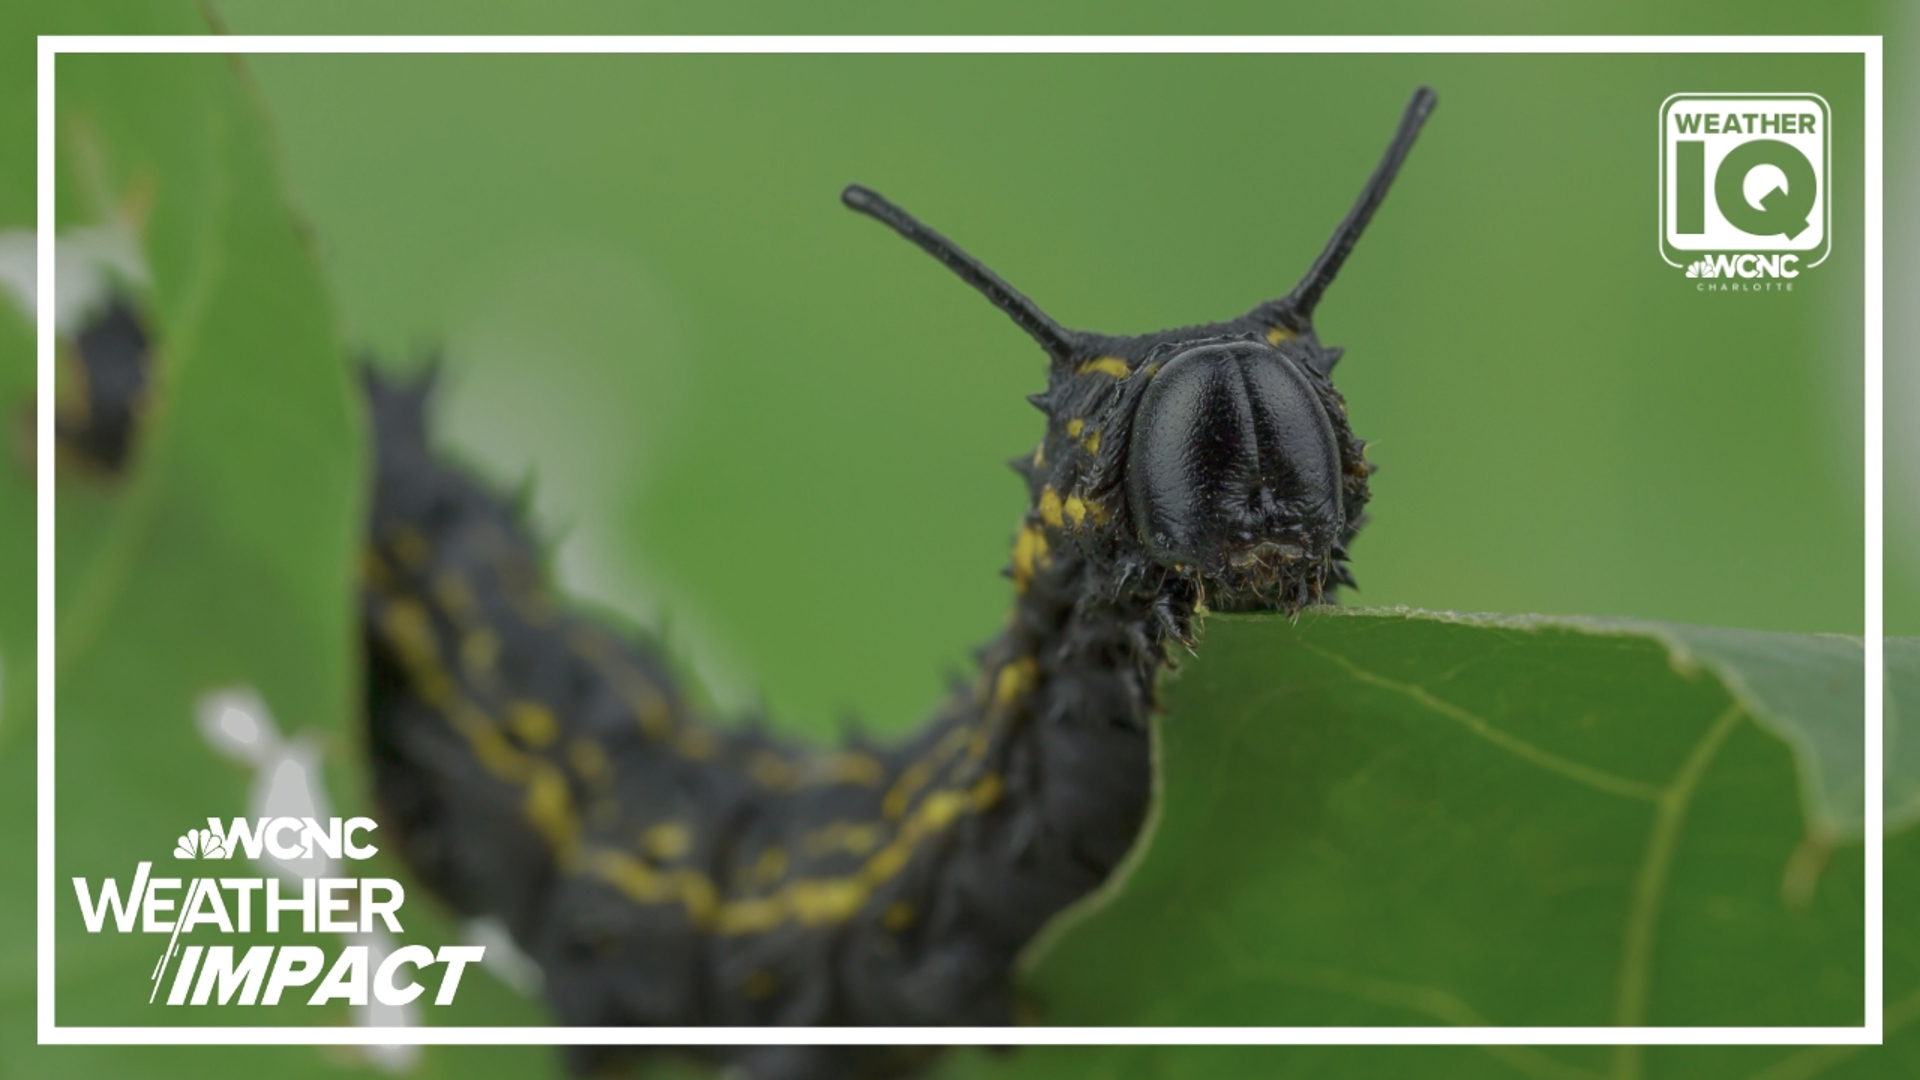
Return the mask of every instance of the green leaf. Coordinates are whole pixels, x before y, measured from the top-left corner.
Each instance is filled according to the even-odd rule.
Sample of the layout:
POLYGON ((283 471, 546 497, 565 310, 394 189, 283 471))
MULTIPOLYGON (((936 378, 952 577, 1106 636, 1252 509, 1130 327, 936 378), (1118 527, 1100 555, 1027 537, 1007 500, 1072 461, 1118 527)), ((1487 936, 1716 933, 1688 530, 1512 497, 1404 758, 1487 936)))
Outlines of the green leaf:
MULTIPOLYGON (((260 691, 283 731, 312 739, 323 749, 333 805, 347 814, 364 810, 366 783, 351 725, 358 711, 356 555, 360 546, 366 443, 359 397, 306 236, 283 200, 266 124, 233 60, 214 56, 70 56, 60 60, 59 205, 62 230, 120 219, 134 228, 151 285, 139 297, 156 343, 157 369, 131 474, 114 479, 63 468, 57 495, 57 897, 71 897, 71 876, 128 878, 136 861, 159 857, 154 873, 166 875, 174 836, 211 814, 244 815, 252 775, 216 753, 194 728, 193 703, 210 689, 244 683, 260 691)), ((8 877, 0 911, 0 1074, 330 1076, 353 1064, 375 1072, 363 1051, 277 1048, 33 1048, 34 901, 30 874, 8 877)), ((71 901, 58 904, 58 1010, 62 1025, 154 1023, 144 977, 165 937, 85 933, 71 901)), ((26 602, 7 606, 0 660, 9 676, 0 728, 0 787, 17 822, 33 821, 32 535, 8 531, 8 593, 26 602)), ((501 1051, 438 1047, 424 1054, 413 1076, 471 1075, 476 1062, 522 1075, 551 1063, 551 1051, 532 1047, 501 1051)), ((456 1023, 540 1023, 539 1010, 484 974, 465 983, 456 1023)), ((6 409, 24 409, 31 399, 31 339, 15 319, 0 326, 6 409)), ((346 1010, 297 1005, 165 1018, 184 1023, 341 1024, 346 1010)), ((458 937, 457 925, 421 896, 406 909, 407 940, 432 946, 458 937)), ((20 462, 8 462, 0 497, 32 521, 32 476, 20 462)), ((151 29, 204 33, 205 23, 190 3, 154 9, 151 29)), ((9 865, 32 866, 33 829, 0 833, 9 865)), ((398 874, 391 861, 368 872, 398 874)))
MULTIPOLYGON (((226 57, 72 57, 60 61, 61 218, 77 226, 124 216, 137 231, 153 285, 146 298, 158 358, 134 470, 119 483, 66 475, 58 492, 56 563, 61 585, 56 637, 58 878, 130 876, 135 862, 172 849, 171 837, 214 812, 243 813, 249 775, 217 755, 193 730, 193 700, 211 689, 242 682, 256 687, 287 731, 338 732, 346 726, 364 438, 349 377, 317 270, 280 193, 261 121, 226 57)), ((70 904, 61 906, 62 1023, 136 1022, 146 1008, 145 988, 124 977, 155 944, 144 936, 87 935, 70 904)))
MULTIPOLYGON (((1294 624, 1268 617, 1214 618, 1197 657, 1170 683, 1159 753, 1161 796, 1152 832, 1121 876, 1034 947, 1024 985, 1041 1020, 1056 1024, 1475 1025, 1859 1025, 1862 1015, 1862 648, 1856 640, 1604 620, 1442 615, 1407 611, 1313 612, 1294 624)), ((1026 1051, 1001 1063, 973 1053, 957 1056, 948 1075, 1178 1076, 1296 1067, 1320 1076, 1385 1075, 1404 1066, 1432 1076, 1735 1076, 1867 1065, 1853 1050, 1538 1047, 1462 1051, 1293 1049, 1026 1051)), ((1920 1007, 1913 938, 1899 916, 1920 898, 1920 830, 1906 826, 1888 840, 1888 1021, 1895 1040, 1920 1007)), ((1888 808, 1907 805, 1920 774, 1896 724, 1901 700, 1920 700, 1920 642, 1888 643, 1888 808)))

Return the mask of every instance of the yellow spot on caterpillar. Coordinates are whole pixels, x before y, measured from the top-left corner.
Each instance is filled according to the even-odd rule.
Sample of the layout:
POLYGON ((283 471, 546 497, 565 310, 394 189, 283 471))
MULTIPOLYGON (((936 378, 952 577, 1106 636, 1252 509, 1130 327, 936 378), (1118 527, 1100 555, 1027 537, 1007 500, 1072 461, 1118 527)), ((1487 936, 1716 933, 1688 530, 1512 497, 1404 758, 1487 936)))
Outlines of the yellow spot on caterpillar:
POLYGON ((882 925, 887 929, 897 933, 905 930, 912 925, 916 917, 916 912, 912 904, 905 901, 896 901, 888 906, 883 912, 880 919, 882 925))
POLYGON ((1010 706, 1031 690, 1037 681, 1038 669, 1036 661, 1030 657, 1024 657, 1002 666, 996 678, 995 701, 1002 706, 1010 706))
POLYGON ((485 627, 476 627, 463 636, 461 644, 461 664, 470 675, 481 676, 491 672, 500 652, 500 642, 498 636, 491 630, 485 627))
POLYGON ((870 753, 835 753, 816 762, 810 772, 809 779, 822 784, 848 784, 876 788, 885 778, 886 772, 884 764, 870 753))
POLYGON ((526 783, 534 759, 511 744, 486 713, 464 699, 453 701, 446 713, 447 718, 467 741, 482 765, 497 777, 517 785, 526 783))
POLYGON ((1070 519, 1075 526, 1081 525, 1087 514, 1087 504, 1079 495, 1069 495, 1063 504, 1066 517, 1070 519))
POLYGON ((1102 357, 1082 364, 1077 370, 1079 374, 1101 373, 1118 379, 1125 379, 1131 372, 1125 361, 1115 357, 1102 357))
POLYGON ((1032 459, 1033 466, 1037 468, 1045 466, 1045 448, 1044 442, 1036 447, 1032 459))
POLYGON ((879 829, 876 825, 845 822, 836 822, 825 827, 803 835, 801 843, 804 851, 811 857, 821 857, 839 852, 862 855, 871 851, 879 842, 879 829))
POLYGON ((443 670, 436 665, 431 668, 418 670, 413 673, 415 694, 424 702, 434 709, 446 709, 453 700, 456 694, 454 680, 443 670))
POLYGON ((914 795, 932 779, 932 769, 924 762, 915 762, 904 769, 884 797, 882 803, 882 812, 889 819, 898 819, 904 814, 908 804, 914 795))
MULTIPOLYGON (((949 790, 942 790, 929 794, 921 805, 917 820, 924 823, 924 829, 936 831, 943 829, 949 825, 971 806, 972 800, 967 793, 949 790)), ((903 851, 901 858, 903 864, 908 853, 903 851)))
POLYGON ((789 859, 784 849, 778 846, 771 846, 762 850, 755 863, 753 873, 756 880, 763 885, 769 885, 778 881, 786 874, 789 864, 789 859))
POLYGON ((678 823, 670 822, 653 826, 643 831, 640 838, 641 847, 644 853, 658 861, 670 861, 685 856, 692 846, 692 839, 687 827, 678 823))
POLYGON ((517 701, 509 708, 506 722, 509 732, 524 745, 535 748, 543 748, 552 744, 558 737, 559 727, 556 719, 551 711, 541 704, 529 701, 517 701))
POLYGON ((754 971, 742 988, 749 999, 764 1000, 776 995, 778 988, 778 981, 772 973, 764 969, 754 971))
POLYGON ((1069 437, 1078 438, 1085 425, 1084 419, 1078 418, 1073 418, 1068 421, 1066 427, 1069 437))
POLYGON ((431 554, 431 545, 425 534, 412 524, 403 524, 394 528, 388 540, 388 548, 403 565, 410 569, 418 570, 425 565, 431 554))
POLYGON ((686 869, 658 870, 626 852, 610 849, 595 849, 585 861, 585 870, 606 881, 635 902, 652 904, 676 902, 681 903, 693 924, 703 926, 712 921, 719 906, 717 891, 710 880, 698 872, 686 869))
POLYGON ((828 880, 795 882, 785 893, 793 917, 803 925, 816 925, 824 923, 844 921, 852 916, 864 902, 870 890, 859 880, 827 879, 828 880))
POLYGON ((590 784, 599 787, 612 779, 611 770, 606 753, 597 741, 583 737, 571 740, 568 749, 568 760, 575 773, 590 784))
POLYGON ((1297 336, 1295 332, 1284 326, 1274 326, 1267 331, 1266 338, 1269 345, 1276 346, 1297 336))
POLYGON ((1038 500, 1038 510, 1044 523, 1055 528, 1063 527, 1062 511, 1062 505, 1059 495, 1052 486, 1045 486, 1038 500))
POLYGON ((442 666, 431 618, 423 605, 409 597, 399 597, 390 601, 380 617, 382 631, 398 653, 412 680, 414 693, 435 710, 446 709, 456 696, 454 682, 442 666))
POLYGON ((1014 579, 1018 590, 1023 592, 1035 573, 1036 568, 1043 568, 1049 564, 1048 545, 1043 531, 1032 526, 1023 526, 1016 538, 1012 556, 1014 565, 1014 579))
POLYGON ((734 900, 720 906, 714 929, 722 935, 735 935, 765 931, 778 926, 788 916, 783 894, 775 897, 734 900))
POLYGON ((711 759, 718 751, 720 743, 710 731, 699 727, 690 727, 681 733, 676 743, 676 748, 683 756, 696 761, 711 759))
POLYGON ((428 612, 419 602, 410 598, 402 597, 390 601, 381 617, 382 630, 401 655, 402 660, 410 664, 419 661, 437 659, 437 649, 428 612))
POLYGON ((534 758, 523 798, 523 813, 563 861, 571 857, 578 839, 579 824, 570 789, 564 774, 549 762, 534 758))
POLYGON ((433 584, 433 592, 441 607, 457 618, 468 618, 477 614, 479 610, 477 598, 471 586, 464 577, 449 571, 437 575, 433 584))
POLYGON ((1099 450, 1101 439, 1101 434, 1098 430, 1094 430, 1082 443, 1083 446, 1089 454, 1097 454, 1099 450))
MULTIPOLYGON (((872 881, 885 881, 897 874, 910 860, 914 846, 896 839, 870 858, 861 871, 861 876, 872 881)), ((924 819, 932 797, 922 805, 909 827, 924 819)), ((900 836, 904 837, 908 834, 904 828, 900 836)))

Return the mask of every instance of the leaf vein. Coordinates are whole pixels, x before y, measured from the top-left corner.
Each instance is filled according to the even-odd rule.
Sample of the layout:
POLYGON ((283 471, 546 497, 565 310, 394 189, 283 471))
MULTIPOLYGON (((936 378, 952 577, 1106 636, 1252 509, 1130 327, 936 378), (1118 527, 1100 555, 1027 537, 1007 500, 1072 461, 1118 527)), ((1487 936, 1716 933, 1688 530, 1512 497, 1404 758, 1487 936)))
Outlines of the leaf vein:
MULTIPOLYGON (((1644 1022, 1651 974, 1652 952, 1668 878, 1690 802, 1716 754, 1745 712, 1736 700, 1718 715, 1689 752, 1671 781, 1660 793, 1654 820, 1628 909, 1617 988, 1614 1024, 1635 1027, 1644 1022)), ((1616 1046, 1612 1073, 1616 1080, 1638 1080, 1642 1071, 1642 1047, 1616 1046)))
POLYGON ((1400 682, 1368 670, 1333 652, 1308 644, 1306 648, 1336 663, 1356 680, 1401 694, 1433 712, 1452 720, 1470 732, 1526 761, 1605 793, 1627 798, 1658 802, 1663 790, 1655 785, 1625 777, 1560 755, 1501 729, 1475 713, 1434 695, 1423 686, 1400 682))

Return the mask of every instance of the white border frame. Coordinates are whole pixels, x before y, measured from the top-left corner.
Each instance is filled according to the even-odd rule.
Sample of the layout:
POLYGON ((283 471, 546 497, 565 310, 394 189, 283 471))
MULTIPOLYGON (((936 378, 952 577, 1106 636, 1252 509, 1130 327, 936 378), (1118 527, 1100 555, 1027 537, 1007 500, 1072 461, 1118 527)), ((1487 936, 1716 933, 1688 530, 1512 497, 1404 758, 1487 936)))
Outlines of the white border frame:
POLYGON ((37 223, 38 490, 37 1035, 40 1044, 311 1045, 480 1044, 621 1045, 1038 1045, 1175 1044, 1446 1045, 1877 1045, 1883 1041, 1882 939, 1883 741, 1883 376, 1882 39, 1877 36, 1717 37, 1545 36, 1375 37, 1037 37, 871 37, 312 36, 192 36, 43 36, 38 38, 37 223), (55 59, 61 54, 816 54, 1260 54, 1283 53, 1346 54, 1860 54, 1864 61, 1865 550, 1866 778, 1864 881, 1866 894, 1865 1023, 1859 1027, 1499 1027, 1495 1026, 1257 1027, 63 1027, 55 1025, 54 728, 54 245, 55 59))

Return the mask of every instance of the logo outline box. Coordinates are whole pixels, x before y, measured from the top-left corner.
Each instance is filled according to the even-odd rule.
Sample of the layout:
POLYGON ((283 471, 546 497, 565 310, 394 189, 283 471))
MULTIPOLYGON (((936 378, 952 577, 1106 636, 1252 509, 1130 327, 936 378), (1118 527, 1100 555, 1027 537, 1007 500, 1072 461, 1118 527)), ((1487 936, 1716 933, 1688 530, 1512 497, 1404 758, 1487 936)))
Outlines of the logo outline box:
MULTIPOLYGON (((1689 101, 1770 101, 1815 102, 1820 110, 1821 161, 1818 192, 1821 239, 1820 245, 1803 252, 1813 257, 1800 265, 1802 270, 1821 265, 1830 256, 1832 248, 1832 143, 1831 136, 1832 110, 1823 95, 1811 92, 1783 93, 1677 92, 1664 99, 1659 107, 1658 156, 1656 191, 1658 202, 1657 247, 1663 261, 1677 269, 1685 269, 1687 261, 1676 261, 1676 255, 1688 261, 1701 255, 1747 253, 1759 250, 1755 248, 1723 247, 1682 249, 1669 242, 1669 146, 1668 119, 1675 104, 1689 101)), ((1792 249, 1781 249, 1785 253, 1799 255, 1803 253, 1792 249)))

